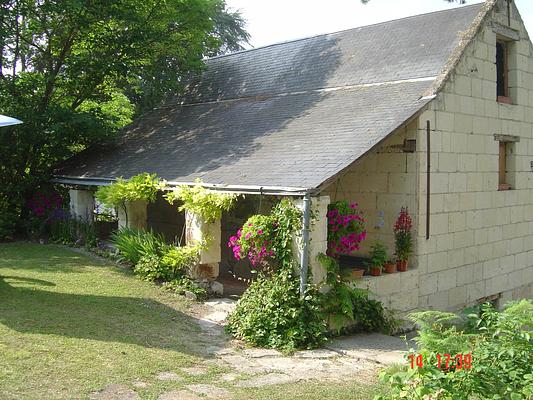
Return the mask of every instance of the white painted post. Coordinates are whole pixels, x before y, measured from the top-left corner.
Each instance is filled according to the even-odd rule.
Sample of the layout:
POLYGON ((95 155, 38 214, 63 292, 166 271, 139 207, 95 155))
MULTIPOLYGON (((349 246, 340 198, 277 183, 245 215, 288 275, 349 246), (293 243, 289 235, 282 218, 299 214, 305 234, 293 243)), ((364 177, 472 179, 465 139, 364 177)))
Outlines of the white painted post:
POLYGON ((76 190, 73 189, 69 190, 70 204, 70 211, 72 216, 79 219, 92 223, 93 221, 93 212, 95 207, 94 192, 87 190, 76 190))
POLYGON ((124 210, 124 207, 118 206, 118 224, 119 228, 128 227, 138 229, 147 229, 147 202, 142 200, 130 202, 126 202, 126 210, 124 210))
POLYGON ((187 245, 205 244, 205 249, 201 250, 199 263, 195 270, 191 271, 192 279, 200 279, 215 280, 219 274, 219 264, 221 261, 221 221, 209 222, 205 222, 201 216, 188 211, 186 211, 186 241, 187 245))
MULTIPOLYGON (((327 249, 327 209, 330 202, 329 196, 311 197, 311 208, 313 215, 311 222, 309 234, 308 258, 309 266, 309 270, 312 275, 312 281, 316 284, 322 283, 326 277, 327 271, 317 259, 319 253, 326 253, 327 249)), ((293 240, 293 256, 299 265, 302 249, 301 243, 301 238, 293 240)), ((296 206, 301 209, 303 208, 303 199, 292 200, 296 206)))

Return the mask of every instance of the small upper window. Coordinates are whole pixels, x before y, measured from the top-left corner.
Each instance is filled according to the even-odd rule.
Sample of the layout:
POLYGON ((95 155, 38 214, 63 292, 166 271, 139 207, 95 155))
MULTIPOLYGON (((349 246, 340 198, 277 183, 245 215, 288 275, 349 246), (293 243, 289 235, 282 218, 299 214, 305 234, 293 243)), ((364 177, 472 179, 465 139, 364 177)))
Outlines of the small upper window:
POLYGON ((509 51, 509 47, 507 42, 500 40, 498 40, 496 44, 496 59, 497 81, 497 98, 498 102, 506 103, 510 104, 512 103, 509 92, 509 69, 508 65, 509 51))

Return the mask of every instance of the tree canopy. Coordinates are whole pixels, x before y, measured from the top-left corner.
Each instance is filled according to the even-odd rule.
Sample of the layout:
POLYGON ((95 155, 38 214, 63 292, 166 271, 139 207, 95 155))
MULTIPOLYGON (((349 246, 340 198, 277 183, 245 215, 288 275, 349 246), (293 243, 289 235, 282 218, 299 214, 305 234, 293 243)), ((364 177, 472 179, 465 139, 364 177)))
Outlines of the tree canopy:
MULTIPOLYGON (((37 185, 47 180, 54 164, 89 146, 112 138, 118 129, 129 123, 135 114, 151 108, 167 96, 178 91, 185 75, 202 67, 204 57, 241 49, 241 44, 249 39, 240 15, 227 9, 224 0, 0 0, 0 112, 24 120, 24 125, 0 129, 0 214, 19 215, 24 199, 37 185)), ((0 237, 2 221, 0 216, 0 237)))

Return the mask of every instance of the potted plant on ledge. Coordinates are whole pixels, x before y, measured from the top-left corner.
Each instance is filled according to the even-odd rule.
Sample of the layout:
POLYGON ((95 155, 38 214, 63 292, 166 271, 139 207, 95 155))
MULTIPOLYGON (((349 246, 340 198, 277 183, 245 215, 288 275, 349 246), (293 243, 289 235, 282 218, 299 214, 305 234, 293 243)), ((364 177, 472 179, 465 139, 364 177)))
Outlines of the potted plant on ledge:
POLYGON ((386 249, 382 242, 376 241, 372 246, 370 255, 371 259, 369 267, 370 273, 373 276, 381 276, 382 269, 387 260, 387 254, 386 249))
POLYGON ((397 257, 397 267, 398 271, 403 272, 407 271, 408 265, 408 257, 412 254, 413 246, 412 235, 411 231, 412 227, 412 220, 406 207, 403 206, 393 228, 395 240, 395 253, 397 257))
POLYGON ((390 274, 394 273, 397 271, 397 267, 395 263, 391 260, 386 260, 388 261, 384 264, 383 268, 385 272, 385 273, 390 274))
MULTIPOLYGON (((327 221, 328 219, 328 240, 327 255, 332 257, 338 260, 341 255, 350 255, 355 251, 359 249, 360 243, 366 238, 366 233, 363 215, 357 204, 344 201, 338 201, 328 205, 327 221)), ((365 270, 360 268, 355 268, 352 272, 353 278, 360 278, 363 274, 365 270)))

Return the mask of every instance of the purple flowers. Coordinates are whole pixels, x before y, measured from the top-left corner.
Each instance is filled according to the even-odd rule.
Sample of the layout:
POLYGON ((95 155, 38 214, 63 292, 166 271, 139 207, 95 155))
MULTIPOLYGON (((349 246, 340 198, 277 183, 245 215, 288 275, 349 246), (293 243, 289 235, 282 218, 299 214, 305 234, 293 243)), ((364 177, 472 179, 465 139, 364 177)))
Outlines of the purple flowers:
POLYGON ((27 206, 34 215, 38 217, 53 217, 60 214, 60 210, 62 201, 61 196, 55 191, 50 191, 48 192, 36 192, 32 197, 28 199, 27 206))

